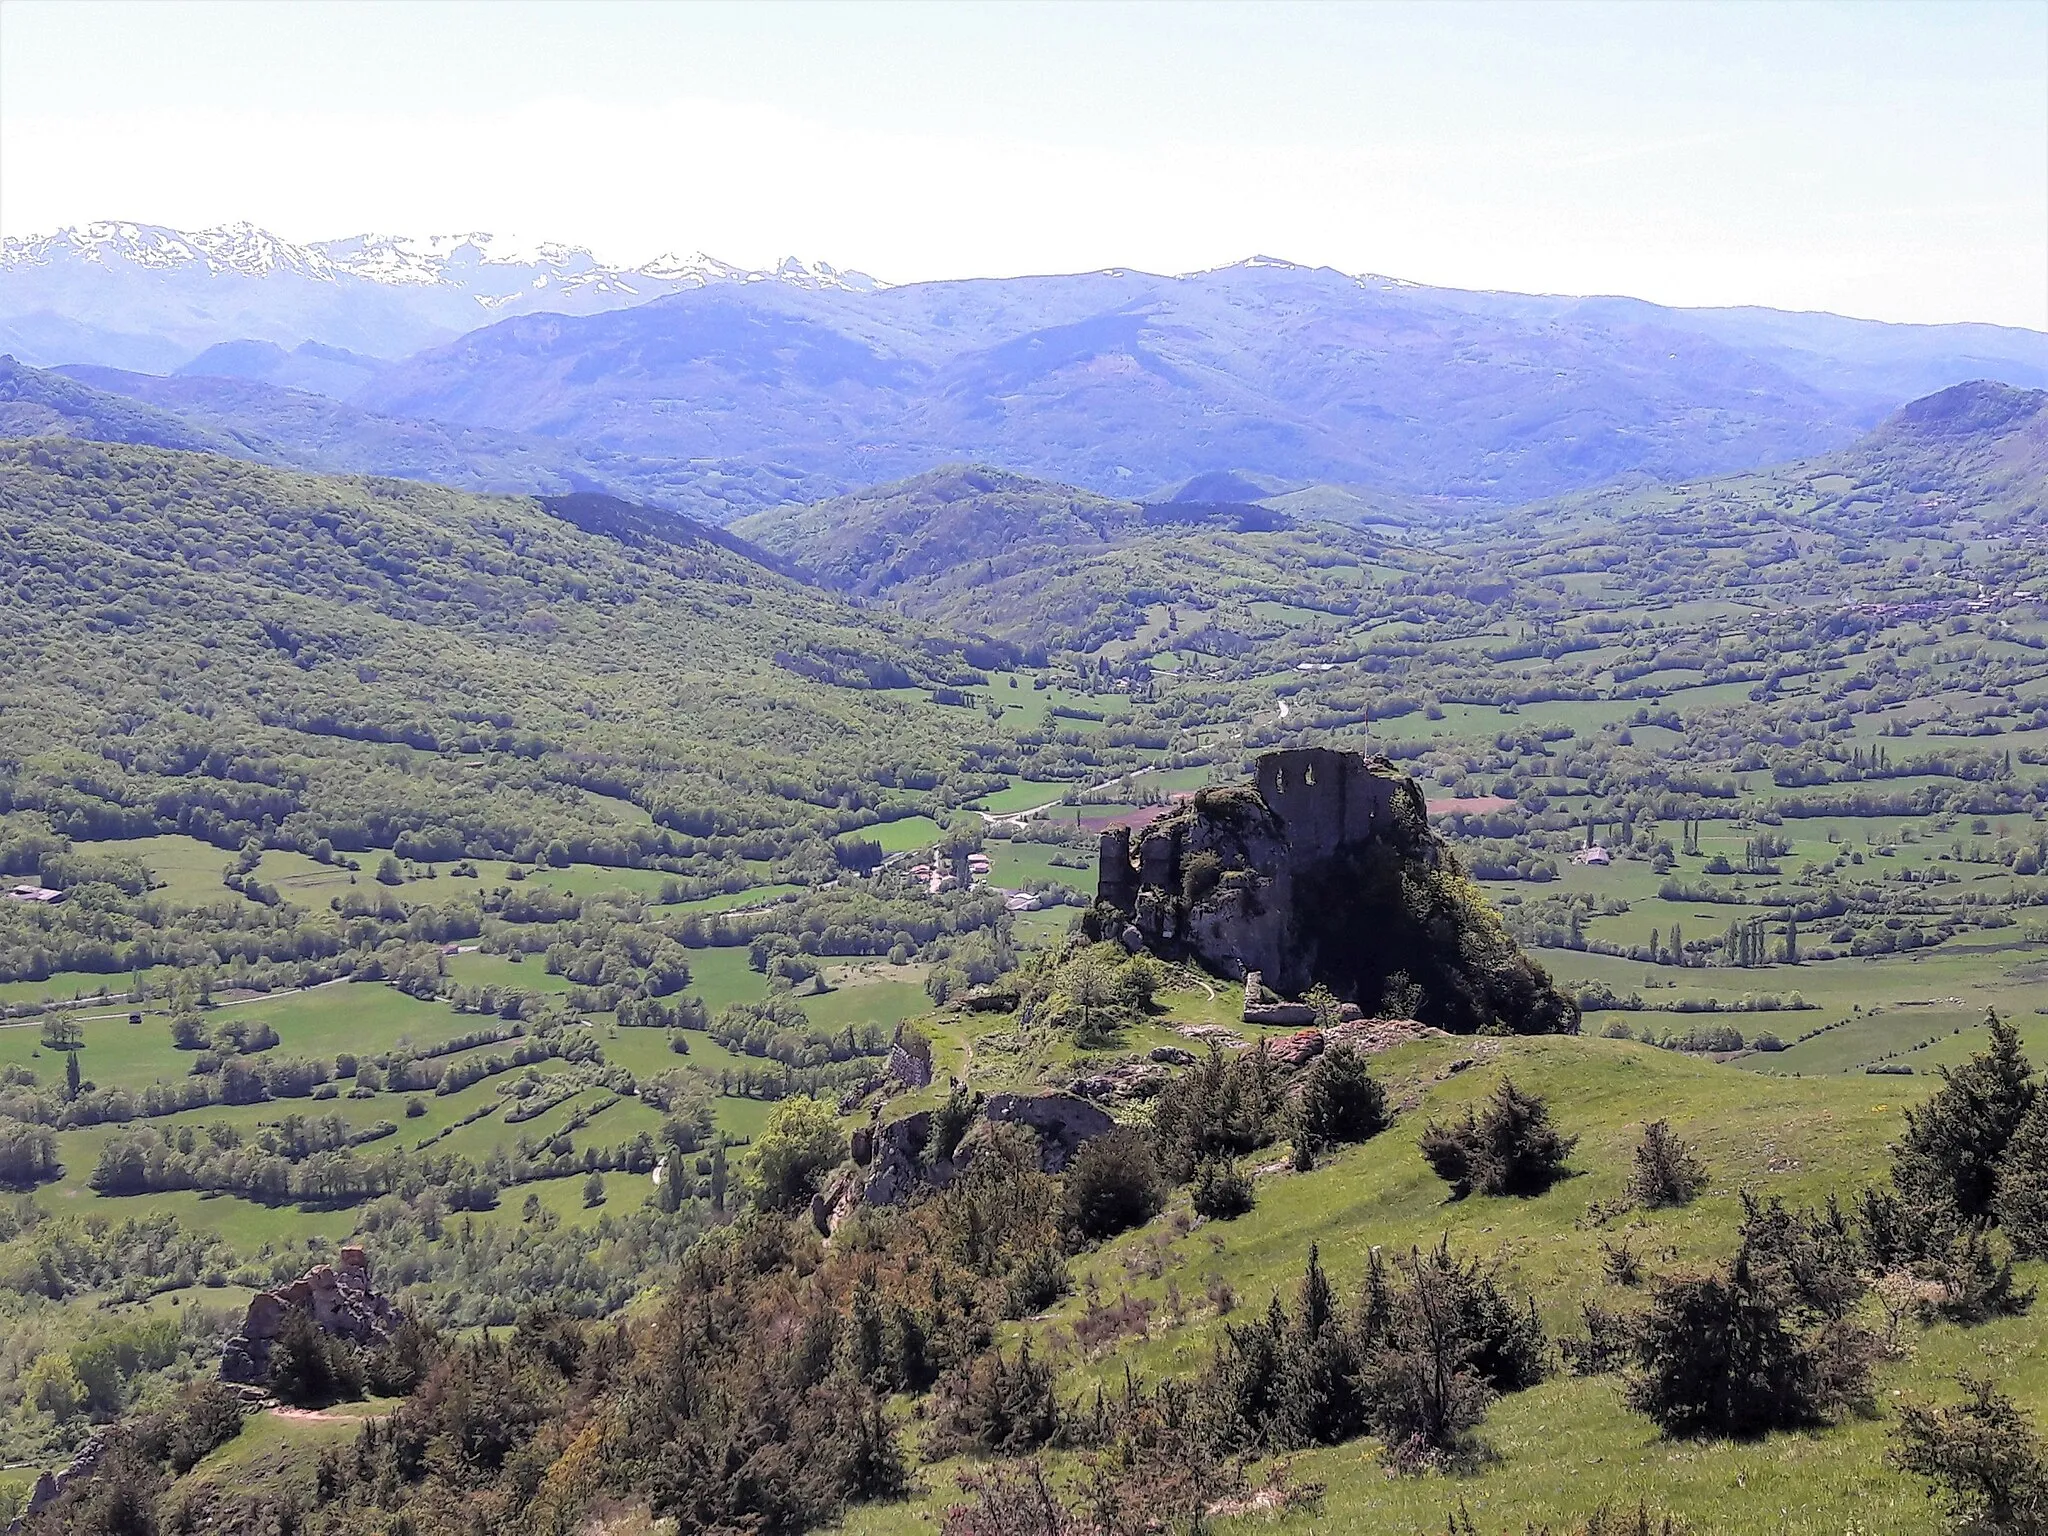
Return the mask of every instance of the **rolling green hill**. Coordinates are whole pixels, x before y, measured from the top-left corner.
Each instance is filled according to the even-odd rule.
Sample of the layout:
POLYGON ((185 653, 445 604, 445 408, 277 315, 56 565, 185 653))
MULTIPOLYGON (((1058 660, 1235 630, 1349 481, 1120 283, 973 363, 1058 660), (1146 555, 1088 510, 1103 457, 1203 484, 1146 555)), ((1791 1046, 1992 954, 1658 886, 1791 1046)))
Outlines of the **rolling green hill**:
POLYGON ((830 833, 873 819, 895 785, 977 784, 978 757, 949 741, 940 717, 902 690, 969 671, 959 653, 884 615, 863 615, 713 542, 589 534, 531 500, 478 498, 402 482, 322 479, 212 458, 50 440, 0 449, 6 669, 10 800, 84 836, 207 828, 230 845, 273 828, 304 846, 383 847, 408 829, 469 852, 509 854, 558 839, 609 846, 608 862, 641 862, 668 838, 763 831, 779 846, 799 827, 830 833))
POLYGON ((828 585, 865 596, 889 594, 1025 550, 1042 557, 1058 549, 1081 553, 1132 535, 1145 525, 1137 505, 1046 481, 977 465, 938 469, 900 483, 806 506, 792 506, 750 517, 734 529, 796 559, 828 585))
POLYGON ((1070 487, 978 466, 955 466, 831 501, 756 514, 735 522, 734 530, 794 560, 829 587, 884 601, 919 619, 1043 650, 1098 651, 1153 629, 1154 644, 1169 626, 1168 608, 1306 601, 1350 613, 1358 607, 1357 567, 1379 547, 1378 539, 1334 523, 1298 525, 1290 515, 1252 505, 1118 502, 1070 487))
POLYGON ((0 438, 68 437, 240 455, 240 443, 185 421, 173 413, 71 380, 60 375, 22 366, 11 357, 0 357, 0 438))
POLYGON ((25 397, 91 390, 96 396, 180 422, 189 441, 138 435, 102 406, 95 427, 71 429, 67 434, 103 440, 199 447, 288 468, 317 472, 394 476, 474 491, 534 494, 605 493, 718 521, 795 497, 826 495, 841 483, 829 478, 798 474, 781 465, 634 454, 540 436, 374 413, 323 395, 258 379, 182 373, 166 377, 102 367, 74 366, 61 372, 16 368, 12 376, 25 397))

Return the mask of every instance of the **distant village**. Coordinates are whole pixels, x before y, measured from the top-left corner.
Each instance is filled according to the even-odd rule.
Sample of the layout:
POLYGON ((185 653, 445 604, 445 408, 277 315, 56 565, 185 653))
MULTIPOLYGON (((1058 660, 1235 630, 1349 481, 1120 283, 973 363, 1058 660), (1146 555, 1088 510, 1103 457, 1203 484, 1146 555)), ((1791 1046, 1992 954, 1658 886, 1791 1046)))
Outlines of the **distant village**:
MULTIPOLYGON (((944 860, 938 859, 936 852, 931 860, 910 865, 909 874, 935 895, 987 883, 992 867, 988 857, 981 852, 957 853, 944 860)), ((1037 911, 1043 904, 1038 896, 1022 891, 1013 891, 1007 894, 1005 905, 1010 912, 1037 911)))

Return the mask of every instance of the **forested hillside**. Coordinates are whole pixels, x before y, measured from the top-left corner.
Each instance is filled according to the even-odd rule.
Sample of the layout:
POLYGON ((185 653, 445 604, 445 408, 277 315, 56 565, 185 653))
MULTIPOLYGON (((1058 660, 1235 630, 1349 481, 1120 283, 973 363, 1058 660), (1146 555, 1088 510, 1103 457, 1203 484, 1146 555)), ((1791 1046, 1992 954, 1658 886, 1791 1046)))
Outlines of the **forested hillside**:
POLYGON ((55 436, 186 449, 240 455, 241 444, 203 429, 176 415, 58 375, 21 366, 9 358, 0 358, 0 435, 9 438, 55 436))
MULTIPOLYGON (((954 741, 910 689, 973 680, 962 650, 880 615, 861 615, 710 542, 620 542, 582 531, 527 500, 474 498, 404 482, 308 478, 215 458, 44 440, 0 453, 4 524, 7 713, 37 728, 11 734, 10 801, 81 837, 192 830, 232 848, 251 835, 360 851, 406 835, 439 857, 532 855, 557 839, 604 863, 643 863, 689 839, 749 834, 776 850, 861 825, 947 782, 963 795, 990 782, 978 747, 954 741)), ((1014 759, 1015 746, 988 746, 988 764, 1014 759)))
POLYGON ((838 482, 802 475, 777 465, 696 461, 626 454, 535 436, 377 415, 323 396, 258 380, 205 375, 162 377, 89 365, 45 372, 0 357, 0 389, 7 407, 0 421, 9 436, 49 435, 210 451, 286 468, 402 477, 466 490, 552 494, 603 491, 720 522, 795 497, 829 494, 838 482))
POLYGON ((1143 506, 981 466, 958 466, 818 504, 782 508, 739 520, 733 529, 794 560, 827 587, 884 600, 912 616, 1046 650, 1089 652, 1135 637, 1152 609, 1178 595, 1203 603, 1284 601, 1318 581, 1317 571, 1350 565, 1376 547, 1377 540, 1335 523, 1297 524, 1295 517, 1256 506, 1184 502, 1143 506))

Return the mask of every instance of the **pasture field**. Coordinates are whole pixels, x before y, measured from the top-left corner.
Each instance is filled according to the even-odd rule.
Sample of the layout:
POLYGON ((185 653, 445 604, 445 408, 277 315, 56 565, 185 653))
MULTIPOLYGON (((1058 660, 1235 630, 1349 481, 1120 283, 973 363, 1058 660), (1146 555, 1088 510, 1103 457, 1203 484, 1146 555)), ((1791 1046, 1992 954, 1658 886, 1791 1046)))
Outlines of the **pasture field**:
POLYGON ((738 892, 723 892, 694 900, 674 904, 665 910, 676 915, 691 914, 705 915, 771 903, 782 897, 799 893, 803 887, 787 883, 770 882, 751 886, 738 892))
POLYGON ((173 903, 194 906, 241 902, 242 896, 222 886, 222 873, 234 863, 234 853, 180 834, 165 834, 121 841, 78 841, 73 845, 77 851, 91 857, 139 862, 150 875, 152 889, 173 903))
MULTIPOLYGON (((111 1005, 125 1006, 133 985, 133 973, 122 975, 100 972, 71 971, 54 973, 40 980, 20 980, 0 983, 0 1007, 17 1006, 31 1007, 52 1002, 90 1001, 103 998, 111 1005)), ((159 966, 147 968, 142 972, 145 985, 160 989, 173 968, 159 966)))
POLYGON ((1092 896, 1095 877, 1095 862, 1075 850, 1046 844, 991 840, 985 848, 991 862, 989 881, 998 886, 1016 888, 1031 882, 1053 881, 1081 890, 1092 896))
POLYGON ((1013 781, 1005 789, 980 797, 972 803, 972 808, 991 813, 1002 814, 1015 813, 1060 800, 1063 795, 1080 787, 1069 781, 1036 781, 1019 779, 1013 781))
POLYGON ((913 816, 883 823, 863 829, 859 835, 879 843, 887 854, 906 853, 936 844, 943 830, 937 821, 925 816, 913 816))

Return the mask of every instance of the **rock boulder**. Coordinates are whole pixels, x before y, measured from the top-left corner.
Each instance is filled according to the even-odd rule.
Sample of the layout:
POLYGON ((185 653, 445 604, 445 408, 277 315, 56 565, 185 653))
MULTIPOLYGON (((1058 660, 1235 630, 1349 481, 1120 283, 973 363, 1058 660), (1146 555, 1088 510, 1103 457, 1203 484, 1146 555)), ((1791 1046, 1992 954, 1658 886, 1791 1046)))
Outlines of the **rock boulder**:
POLYGON ((878 1205, 902 1203, 919 1187, 945 1187, 972 1160, 979 1126, 1016 1125, 1031 1131, 1038 1143, 1041 1169, 1049 1173, 1063 1172, 1083 1143, 1114 1128, 1115 1121, 1100 1108, 1070 1093, 999 1093, 982 1102, 975 1126, 964 1136, 953 1157, 937 1158, 926 1155, 932 1132, 932 1113, 923 1110, 874 1127, 866 1134, 868 1158, 861 1198, 864 1203, 878 1205))

